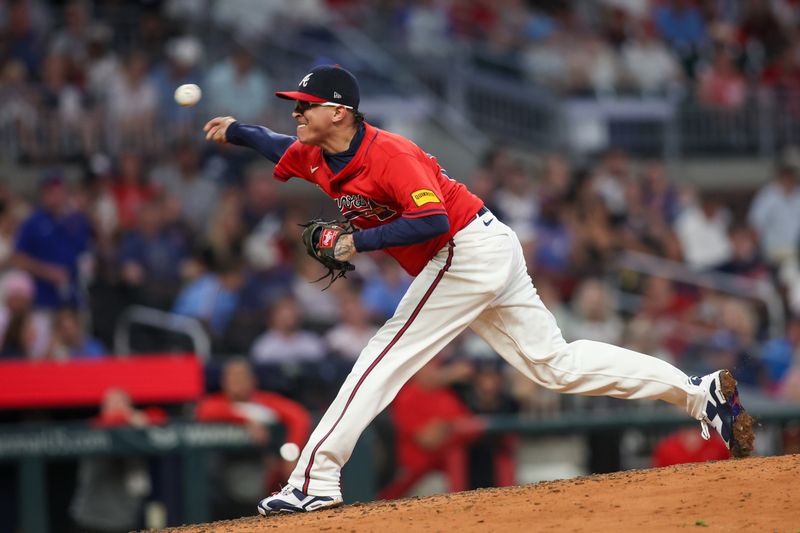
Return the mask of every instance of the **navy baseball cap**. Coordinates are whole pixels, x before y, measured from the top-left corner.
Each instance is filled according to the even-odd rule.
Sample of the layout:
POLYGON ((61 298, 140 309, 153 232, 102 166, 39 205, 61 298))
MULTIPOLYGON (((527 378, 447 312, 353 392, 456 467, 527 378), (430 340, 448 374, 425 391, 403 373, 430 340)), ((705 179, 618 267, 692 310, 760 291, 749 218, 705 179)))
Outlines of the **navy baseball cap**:
POLYGON ((274 93, 281 98, 316 103, 330 102, 350 107, 357 111, 360 100, 360 93, 357 80, 349 71, 337 65, 323 65, 314 68, 299 82, 297 91, 284 91, 274 93))

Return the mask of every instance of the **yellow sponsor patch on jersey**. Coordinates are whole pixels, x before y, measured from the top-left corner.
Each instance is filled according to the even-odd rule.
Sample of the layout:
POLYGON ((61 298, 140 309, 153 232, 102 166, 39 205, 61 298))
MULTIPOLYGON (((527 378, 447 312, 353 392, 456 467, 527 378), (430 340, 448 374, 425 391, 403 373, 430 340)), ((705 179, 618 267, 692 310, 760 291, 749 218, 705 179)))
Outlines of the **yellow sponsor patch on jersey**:
POLYGON ((419 189, 421 190, 414 191, 411 195, 414 202, 416 206, 420 206, 424 205, 428 203, 441 203, 440 199, 436 195, 433 191, 426 189, 419 189))

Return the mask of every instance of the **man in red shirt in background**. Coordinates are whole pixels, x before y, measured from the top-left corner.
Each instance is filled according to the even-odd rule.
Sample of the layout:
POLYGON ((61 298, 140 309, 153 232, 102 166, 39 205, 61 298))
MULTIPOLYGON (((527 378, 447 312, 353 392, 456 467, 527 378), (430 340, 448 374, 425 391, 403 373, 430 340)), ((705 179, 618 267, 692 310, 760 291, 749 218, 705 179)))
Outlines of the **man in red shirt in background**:
POLYGON ((661 440, 657 445, 653 453, 652 462, 652 467, 664 467, 678 464, 693 463, 729 459, 731 455, 724 442, 718 435, 712 435, 711 439, 705 440, 690 428, 684 428, 661 440))
MULTIPOLYGON (((395 427, 398 477, 379 494, 382 499, 393 499, 401 497, 430 472, 441 471, 447 479, 449 493, 469 489, 468 446, 480 434, 480 423, 450 387, 453 380, 464 374, 458 363, 449 369, 443 369, 438 359, 434 359, 424 367, 400 390, 391 407, 392 420, 395 427)), ((471 368, 464 370, 471 373, 471 368)))
MULTIPOLYGON (((223 367, 220 393, 207 395, 198 402, 195 416, 198 420, 206 422, 224 422, 244 424, 257 444, 264 446, 271 440, 267 424, 280 423, 286 428, 286 442, 292 442, 302 447, 308 439, 310 428, 310 417, 308 411, 301 405, 276 393, 257 390, 257 381, 250 364, 245 358, 235 358, 228 361, 223 367)), ((259 452, 220 454, 214 458, 211 471, 215 481, 214 486, 220 489, 215 495, 215 519, 238 517, 250 513, 253 498, 262 493, 266 486, 271 488, 273 478, 277 482, 288 476, 295 467, 296 461, 276 463, 276 457, 265 457, 259 452)))

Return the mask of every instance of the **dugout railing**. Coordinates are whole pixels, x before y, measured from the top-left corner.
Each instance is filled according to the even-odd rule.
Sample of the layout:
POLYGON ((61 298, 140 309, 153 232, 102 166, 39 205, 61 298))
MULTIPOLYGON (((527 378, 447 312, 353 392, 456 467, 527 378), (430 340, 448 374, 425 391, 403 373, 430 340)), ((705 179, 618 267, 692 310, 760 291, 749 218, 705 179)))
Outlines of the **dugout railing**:
MULTIPOLYGON (((143 428, 92 428, 85 424, 33 425, 0 428, 0 463, 16 462, 18 466, 17 487, 21 530, 47 533, 51 530, 47 515, 41 511, 47 508, 46 466, 49 461, 110 456, 144 456, 157 457, 175 454, 180 460, 180 480, 184 511, 178 523, 201 523, 210 519, 208 502, 212 488, 207 478, 207 454, 217 451, 259 450, 244 427, 226 424, 204 424, 187 421, 176 421, 166 426, 143 428)), ((652 410, 622 409, 612 412, 594 413, 566 413, 549 419, 532 419, 516 416, 481 417, 483 433, 512 433, 531 438, 551 436, 634 430, 658 432, 698 423, 675 409, 652 410)), ((374 465, 375 457, 374 432, 369 427, 359 441, 342 475, 345 504, 374 500, 378 489, 374 465)), ((800 405, 775 402, 746 397, 750 411, 762 429, 769 425, 783 426, 800 420, 800 405)), ((270 429, 273 436, 266 450, 274 453, 282 441, 282 427, 273 425, 270 429)))

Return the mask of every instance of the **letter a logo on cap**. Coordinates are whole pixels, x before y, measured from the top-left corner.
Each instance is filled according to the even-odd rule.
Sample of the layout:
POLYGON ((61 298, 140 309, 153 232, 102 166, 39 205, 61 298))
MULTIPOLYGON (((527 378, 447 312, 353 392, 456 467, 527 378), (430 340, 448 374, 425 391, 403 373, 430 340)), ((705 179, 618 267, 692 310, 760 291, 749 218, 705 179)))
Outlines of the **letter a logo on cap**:
POLYGON ((301 80, 300 85, 304 87, 306 87, 308 83, 310 78, 313 74, 314 73, 309 73, 301 80))

